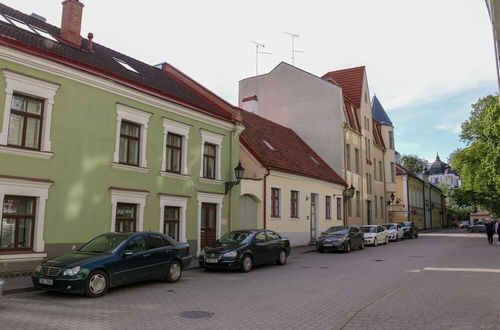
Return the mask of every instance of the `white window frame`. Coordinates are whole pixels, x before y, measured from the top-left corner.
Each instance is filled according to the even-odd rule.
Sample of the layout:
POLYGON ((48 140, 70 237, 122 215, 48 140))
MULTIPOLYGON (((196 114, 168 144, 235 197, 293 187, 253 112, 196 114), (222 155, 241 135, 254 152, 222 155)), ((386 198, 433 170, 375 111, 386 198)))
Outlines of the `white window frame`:
POLYGON ((140 172, 148 172, 146 152, 147 146, 147 139, 148 123, 152 114, 148 112, 117 103, 117 117, 116 134, 115 149, 112 166, 115 168, 140 172), (120 135, 122 120, 125 120, 140 125, 140 144, 139 166, 128 165, 119 163, 120 135))
POLYGON ((215 181, 222 181, 221 170, 221 159, 222 143, 224 135, 219 134, 201 129, 201 145, 200 172, 199 181, 211 183, 215 181), (205 143, 209 143, 216 146, 216 154, 215 175, 215 179, 209 179, 203 177, 203 161, 204 149, 205 143))
POLYGON ((60 86, 59 84, 45 81, 4 69, 2 71, 6 81, 5 100, 3 118, 0 136, 0 153, 4 153, 30 157, 48 159, 53 156, 50 139, 52 114, 55 94, 60 86), (15 93, 22 94, 43 99, 43 117, 41 130, 40 151, 36 150, 31 150, 20 148, 14 148, 7 146, 11 111, 12 99, 15 93))
POLYGON ((202 203, 211 203, 217 205, 216 216, 216 239, 219 239, 221 236, 221 232, 223 203, 224 195, 222 194, 216 194, 198 191, 197 194, 197 252, 197 256, 199 256, 201 249, 201 215, 202 203))
POLYGON ((143 231, 143 227, 144 211, 145 206, 146 198, 149 192, 143 191, 145 192, 140 191, 128 190, 124 189, 110 188, 112 209, 111 220, 111 226, 110 228, 111 232, 115 232, 116 214, 117 204, 120 203, 137 204, 137 215, 136 231, 143 231))
POLYGON ((179 242, 187 242, 186 235, 186 217, 187 203, 190 197, 188 197, 164 194, 159 194, 160 202, 160 218, 159 231, 163 233, 164 219, 164 210, 166 206, 173 207, 180 207, 179 216, 179 242))
POLYGON ((270 186, 269 189, 269 209, 267 214, 269 214, 269 218, 272 220, 281 220, 283 217, 283 202, 282 204, 283 198, 283 190, 281 187, 275 186, 270 186), (278 198, 279 213, 277 216, 273 216, 272 213, 272 189, 274 188, 279 190, 279 200, 278 198))
POLYGON ((45 182, 28 179, 13 177, 0 177, 0 215, 3 214, 3 205, 5 196, 8 195, 32 197, 36 197, 35 224, 34 229, 33 250, 36 254, 28 252, 26 253, 22 253, 4 254, 0 255, 0 261, 7 260, 36 260, 43 259, 48 254, 44 253, 45 243, 43 238, 44 228, 44 221, 46 202, 48 198, 48 192, 49 188, 52 184, 52 182, 45 182))
POLYGON ((161 176, 176 177, 180 175, 188 176, 188 148, 189 136, 190 130, 192 126, 187 124, 182 123, 172 120, 163 117, 163 154, 161 172, 161 176), (166 151, 167 137, 168 133, 172 133, 178 135, 182 137, 181 164, 181 170, 180 174, 167 172, 165 171, 166 167, 166 157, 167 159, 166 151))

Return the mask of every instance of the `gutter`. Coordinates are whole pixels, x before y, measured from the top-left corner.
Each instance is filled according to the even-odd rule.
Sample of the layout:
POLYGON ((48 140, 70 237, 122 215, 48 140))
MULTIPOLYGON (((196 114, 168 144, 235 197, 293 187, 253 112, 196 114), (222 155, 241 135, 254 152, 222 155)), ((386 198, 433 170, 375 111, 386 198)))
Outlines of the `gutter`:
POLYGON ((267 172, 264 176, 264 181, 263 190, 264 188, 263 195, 263 229, 267 229, 267 178, 270 174, 270 172, 269 168, 266 168, 267 172))

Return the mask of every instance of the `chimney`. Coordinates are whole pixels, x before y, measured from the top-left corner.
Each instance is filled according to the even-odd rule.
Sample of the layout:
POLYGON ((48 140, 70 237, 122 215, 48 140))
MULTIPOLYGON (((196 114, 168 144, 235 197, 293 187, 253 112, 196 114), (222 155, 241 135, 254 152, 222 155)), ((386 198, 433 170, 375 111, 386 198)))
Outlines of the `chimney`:
POLYGON ((87 39, 88 37, 87 50, 87 51, 91 53, 95 52, 93 50, 93 40, 92 42, 94 35, 93 37, 93 33, 88 33, 87 39))
POLYGON ((80 34, 81 30, 82 13, 84 5, 77 0, 66 0, 62 2, 63 8, 61 24, 61 38, 68 43, 75 47, 80 48, 82 39, 80 34))

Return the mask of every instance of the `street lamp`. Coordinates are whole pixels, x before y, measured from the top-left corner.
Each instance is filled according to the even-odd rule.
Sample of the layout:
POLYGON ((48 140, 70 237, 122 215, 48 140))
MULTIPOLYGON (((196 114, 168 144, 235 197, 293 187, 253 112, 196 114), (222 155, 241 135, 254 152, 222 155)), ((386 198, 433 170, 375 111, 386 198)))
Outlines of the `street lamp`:
POLYGON ((230 181, 225 183, 225 194, 226 194, 231 190, 233 186, 238 185, 243 176, 243 174, 245 170, 242 165, 240 160, 239 162, 238 160, 238 165, 234 168, 236 180, 238 181, 230 181))

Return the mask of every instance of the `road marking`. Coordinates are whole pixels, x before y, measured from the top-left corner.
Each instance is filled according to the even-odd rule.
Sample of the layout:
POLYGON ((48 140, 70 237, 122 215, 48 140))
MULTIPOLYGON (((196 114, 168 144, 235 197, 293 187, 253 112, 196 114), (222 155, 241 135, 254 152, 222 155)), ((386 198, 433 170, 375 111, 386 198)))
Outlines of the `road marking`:
POLYGON ((409 270, 405 271, 408 272, 417 273, 421 271, 422 270, 416 269, 418 270, 409 270))
POLYGON ((458 237, 462 238, 463 237, 468 238, 472 238, 485 237, 485 235, 483 232, 482 234, 478 233, 460 233, 456 234, 442 233, 419 233, 419 236, 428 237, 458 237))
POLYGON ((500 269, 482 268, 443 268, 429 267, 425 267, 424 270, 439 271, 446 271, 465 272, 481 272, 496 273, 500 273, 500 269))

